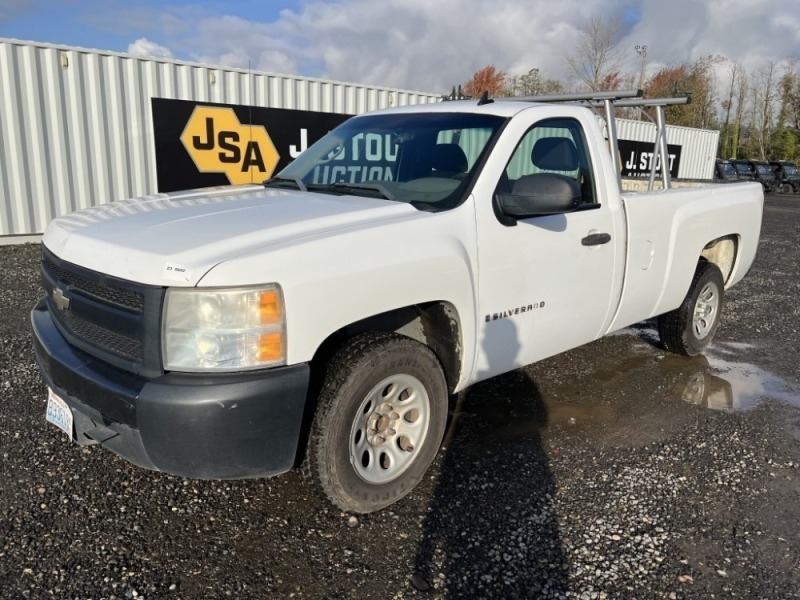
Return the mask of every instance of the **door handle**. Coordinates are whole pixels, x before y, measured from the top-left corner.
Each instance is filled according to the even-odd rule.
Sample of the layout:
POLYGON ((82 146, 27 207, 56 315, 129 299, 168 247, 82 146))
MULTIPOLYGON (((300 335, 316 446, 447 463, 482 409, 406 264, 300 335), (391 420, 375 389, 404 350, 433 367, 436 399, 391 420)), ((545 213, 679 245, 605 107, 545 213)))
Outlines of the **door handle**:
POLYGON ((611 239, 610 234, 606 233, 593 233, 581 239, 582 245, 587 246, 591 246, 600 245, 608 243, 611 239))

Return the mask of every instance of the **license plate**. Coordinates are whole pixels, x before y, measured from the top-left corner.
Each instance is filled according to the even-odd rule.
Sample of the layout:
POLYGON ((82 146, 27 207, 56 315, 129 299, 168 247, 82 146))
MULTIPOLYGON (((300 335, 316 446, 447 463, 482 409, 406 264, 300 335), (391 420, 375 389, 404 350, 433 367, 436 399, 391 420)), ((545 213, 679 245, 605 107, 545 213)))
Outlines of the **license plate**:
POLYGON ((48 400, 46 414, 46 420, 60 428, 72 439, 73 435, 73 415, 69 407, 64 400, 54 393, 52 389, 48 389, 48 400))

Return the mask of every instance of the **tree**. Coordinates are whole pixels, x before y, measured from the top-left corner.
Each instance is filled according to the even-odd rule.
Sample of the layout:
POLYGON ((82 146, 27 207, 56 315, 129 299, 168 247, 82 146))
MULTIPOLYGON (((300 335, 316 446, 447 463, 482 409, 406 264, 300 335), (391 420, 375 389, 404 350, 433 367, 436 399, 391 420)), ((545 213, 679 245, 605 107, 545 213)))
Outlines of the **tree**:
POLYGON ((744 71, 741 63, 733 63, 729 69, 730 77, 730 83, 728 93, 726 100, 722 101, 721 105, 725 113, 725 120, 721 129, 721 139, 719 152, 719 156, 724 157, 736 157, 736 146, 738 142, 738 132, 741 124, 737 119, 731 124, 731 112, 733 111, 736 89, 740 79, 744 76, 744 71))
POLYGON ((771 150, 769 158, 777 160, 797 160, 800 156, 800 131, 798 127, 800 119, 800 75, 798 71, 799 58, 789 60, 784 69, 784 73, 780 80, 781 107, 776 122, 776 126, 771 136, 770 143, 771 150))
POLYGON ((601 91, 606 91, 619 90, 621 87, 622 79, 619 72, 615 72, 611 73, 608 73, 602 80, 598 89, 601 91))
POLYGON ((533 68, 523 75, 510 77, 507 78, 507 86, 506 94, 510 96, 531 96, 562 93, 564 92, 564 87, 560 81, 545 77, 538 68, 533 68))
POLYGON ((785 74, 782 82, 783 100, 783 107, 785 110, 785 124, 789 127, 796 131, 800 131, 800 57, 797 56, 790 59, 787 65, 785 74))
POLYGON ((667 122, 674 125, 702 128, 708 128, 716 126, 715 95, 714 91, 716 86, 714 67, 723 59, 715 56, 705 56, 692 63, 685 62, 676 66, 662 68, 649 80, 645 87, 646 97, 670 97, 688 94, 693 99, 689 105, 669 106, 666 111, 667 122))
POLYGON ((770 154, 770 143, 774 120, 776 103, 778 96, 776 82, 776 65, 775 61, 770 61, 757 72, 751 89, 752 107, 752 134, 749 141, 749 155, 757 157, 765 161, 770 154))
POLYGON ((463 86, 463 93, 469 96, 475 97, 479 97, 486 91, 491 96, 498 96, 503 94, 507 77, 505 72, 497 70, 494 65, 488 65, 477 71, 473 75, 463 86))
POLYGON ((743 68, 739 80, 737 96, 736 113, 734 123, 734 128, 731 143, 731 156, 735 158, 741 155, 741 148, 742 130, 744 126, 743 119, 746 107, 746 94, 749 84, 749 79, 743 68))
POLYGON ((608 19, 597 15, 592 17, 580 33, 573 49, 565 54, 564 60, 569 71, 591 91, 597 91, 605 89, 614 89, 605 86, 612 85, 619 76, 619 71, 626 59, 626 54, 619 44, 621 38, 622 22, 618 19, 608 19))

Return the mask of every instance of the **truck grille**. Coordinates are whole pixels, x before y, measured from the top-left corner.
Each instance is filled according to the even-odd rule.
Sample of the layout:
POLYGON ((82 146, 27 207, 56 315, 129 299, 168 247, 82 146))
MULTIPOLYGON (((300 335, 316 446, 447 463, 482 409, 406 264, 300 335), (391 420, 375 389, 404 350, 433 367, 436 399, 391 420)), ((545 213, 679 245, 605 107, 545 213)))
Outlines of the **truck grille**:
POLYGON ((44 268, 54 275, 59 282, 92 297, 141 313, 144 306, 143 295, 138 292, 120 289, 106 285, 98 284, 64 268, 58 266, 45 257, 43 261, 44 268))
POLYGON ((144 285, 95 272, 61 260, 44 248, 42 260, 42 275, 50 314, 61 332, 70 344, 112 365, 142 376, 153 377, 162 374, 160 348, 160 321, 165 288, 144 285))
POLYGON ((126 336, 97 325, 89 321, 65 312, 61 317, 62 323, 75 335, 86 342, 91 344, 97 348, 112 352, 133 361, 141 361, 143 357, 142 352, 142 340, 126 336))

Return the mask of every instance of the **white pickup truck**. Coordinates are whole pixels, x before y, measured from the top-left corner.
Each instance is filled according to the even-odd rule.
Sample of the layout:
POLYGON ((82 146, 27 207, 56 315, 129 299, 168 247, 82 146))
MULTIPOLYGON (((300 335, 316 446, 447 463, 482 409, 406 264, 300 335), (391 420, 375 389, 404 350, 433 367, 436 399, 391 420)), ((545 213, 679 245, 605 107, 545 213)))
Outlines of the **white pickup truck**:
MULTIPOLYGON (((764 200, 760 184, 716 185, 635 193, 621 193, 612 116, 607 141, 594 113, 582 105, 482 100, 388 109, 352 118, 312 146, 265 185, 217 188, 154 196, 91 208, 53 220, 43 237, 42 272, 46 295, 31 312, 36 352, 49 392, 47 417, 80 445, 99 443, 137 465, 191 478, 243 478, 273 476, 299 465, 331 501, 347 511, 372 512, 393 503, 415 487, 436 455, 445 430, 449 396, 474 383, 567 350, 656 315, 665 348, 690 356, 704 350, 719 324, 724 290, 742 279, 755 260, 764 200)), ((589 100, 614 107, 610 95, 589 100)))

